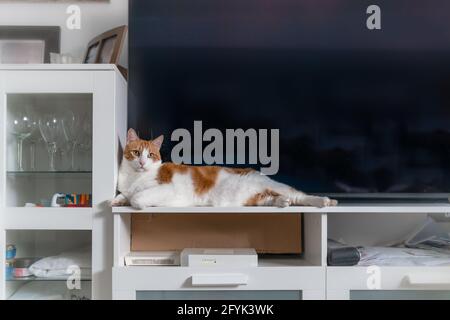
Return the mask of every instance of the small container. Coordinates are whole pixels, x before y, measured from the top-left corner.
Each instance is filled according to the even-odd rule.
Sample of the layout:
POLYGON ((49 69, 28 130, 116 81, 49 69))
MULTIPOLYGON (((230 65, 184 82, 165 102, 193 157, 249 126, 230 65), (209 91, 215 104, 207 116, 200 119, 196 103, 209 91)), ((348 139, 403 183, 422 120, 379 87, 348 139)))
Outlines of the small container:
POLYGON ((6 261, 6 265, 5 272, 6 280, 12 280, 14 277, 14 266, 13 268, 14 261, 6 261))
POLYGON ((47 199, 41 199, 39 205, 39 206, 46 207, 51 207, 51 200, 47 199))
POLYGON ((64 200, 64 206, 67 207, 88 207, 92 206, 91 195, 89 194, 66 194, 64 200))
POLYGON ((16 257, 16 253, 17 251, 15 246, 13 245, 7 245, 6 248, 6 260, 12 260, 16 257))
POLYGON ((32 276, 31 272, 29 271, 29 267, 35 262, 40 259, 36 258, 17 258, 19 259, 15 259, 13 264, 14 268, 14 277, 17 278, 23 278, 32 276))

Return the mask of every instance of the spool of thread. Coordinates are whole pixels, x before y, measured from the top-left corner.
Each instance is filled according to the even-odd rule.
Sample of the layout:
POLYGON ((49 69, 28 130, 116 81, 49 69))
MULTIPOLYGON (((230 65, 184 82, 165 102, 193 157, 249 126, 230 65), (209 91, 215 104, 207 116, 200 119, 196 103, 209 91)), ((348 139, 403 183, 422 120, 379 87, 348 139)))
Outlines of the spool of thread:
POLYGON ((65 207, 89 207, 92 205, 91 196, 90 194, 66 194, 65 197, 65 207))
POLYGON ((6 248, 6 260, 11 260, 15 259, 17 250, 16 251, 16 247, 13 245, 7 245, 6 248))
POLYGON ((14 277, 14 265, 13 267, 14 261, 6 261, 5 275, 6 279, 7 280, 12 280, 14 277))

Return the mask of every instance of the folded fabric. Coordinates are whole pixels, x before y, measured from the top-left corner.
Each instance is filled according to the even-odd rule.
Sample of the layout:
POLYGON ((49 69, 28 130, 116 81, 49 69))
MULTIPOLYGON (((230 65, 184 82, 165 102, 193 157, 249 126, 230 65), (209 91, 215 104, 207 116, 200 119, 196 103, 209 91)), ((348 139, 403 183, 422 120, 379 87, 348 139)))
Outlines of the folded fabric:
POLYGON ((406 248, 407 247, 364 247, 359 249, 361 255, 361 259, 357 266, 369 266, 373 265, 382 266, 450 266, 450 255, 430 250, 406 248))
MULTIPOLYGON (((74 270, 76 269, 71 268, 63 269, 56 269, 52 270, 40 269, 35 268, 31 270, 30 271, 34 277, 40 278, 45 278, 55 280, 65 280, 69 277, 76 274, 78 272, 74 270)), ((82 268, 84 269, 79 269, 79 275, 80 279, 91 279, 92 269, 82 268)))
POLYGON ((42 278, 56 278, 60 277, 63 278, 75 274, 79 269, 82 278, 86 278, 90 277, 91 271, 91 253, 90 248, 84 248, 62 253, 60 255, 47 257, 40 260, 30 266, 29 270, 34 276, 42 278))

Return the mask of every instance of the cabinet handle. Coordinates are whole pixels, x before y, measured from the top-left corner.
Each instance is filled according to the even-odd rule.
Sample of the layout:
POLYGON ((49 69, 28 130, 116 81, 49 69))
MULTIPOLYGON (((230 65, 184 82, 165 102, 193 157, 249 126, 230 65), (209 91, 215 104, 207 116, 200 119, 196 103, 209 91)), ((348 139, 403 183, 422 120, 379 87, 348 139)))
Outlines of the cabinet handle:
POLYGON ((409 285, 416 286, 445 285, 450 285, 450 276, 449 274, 439 273, 428 274, 422 273, 419 273, 415 274, 410 274, 405 277, 409 285))
POLYGON ((193 274, 192 277, 192 286, 196 287, 209 286, 233 286, 246 285, 248 282, 248 276, 244 274, 193 274))

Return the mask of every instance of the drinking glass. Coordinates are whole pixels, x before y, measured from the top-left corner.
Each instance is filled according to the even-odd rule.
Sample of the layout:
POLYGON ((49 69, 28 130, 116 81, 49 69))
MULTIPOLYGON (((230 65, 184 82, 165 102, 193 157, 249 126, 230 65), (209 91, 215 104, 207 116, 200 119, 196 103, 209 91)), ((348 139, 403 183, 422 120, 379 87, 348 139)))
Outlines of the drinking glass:
POLYGON ((76 115, 71 111, 67 111, 64 115, 62 122, 64 137, 67 144, 70 152, 71 162, 69 171, 75 171, 75 151, 80 139, 81 133, 81 123, 82 121, 80 117, 76 115))
MULTIPOLYGON (((38 130, 34 130, 33 132, 27 140, 29 145, 30 157, 30 171, 36 171, 36 149, 38 144, 42 141, 42 137, 40 131, 38 130)), ((33 120, 36 128, 38 127, 38 122, 39 121, 33 120)))
POLYGON ((24 171, 23 164, 23 141, 29 137, 33 132, 36 128, 36 122, 33 118, 30 108, 26 107, 18 107, 14 108, 14 111, 11 116, 11 120, 9 121, 10 127, 10 132, 15 136, 17 144, 17 171, 24 171))
POLYGON ((90 116, 86 115, 85 116, 81 124, 81 131, 80 142, 79 146, 81 151, 86 155, 85 158, 87 158, 89 163, 86 167, 87 170, 90 170, 92 162, 92 120, 90 116))
POLYGON ((39 128, 43 139, 46 144, 49 155, 49 171, 56 171, 55 164, 55 155, 58 149, 62 133, 62 122, 61 118, 58 114, 50 113, 43 116, 39 121, 39 128))

